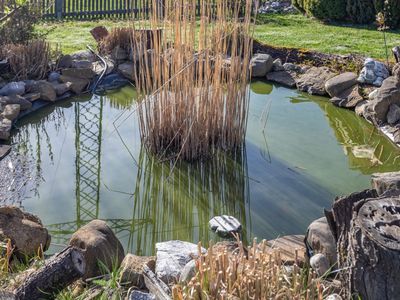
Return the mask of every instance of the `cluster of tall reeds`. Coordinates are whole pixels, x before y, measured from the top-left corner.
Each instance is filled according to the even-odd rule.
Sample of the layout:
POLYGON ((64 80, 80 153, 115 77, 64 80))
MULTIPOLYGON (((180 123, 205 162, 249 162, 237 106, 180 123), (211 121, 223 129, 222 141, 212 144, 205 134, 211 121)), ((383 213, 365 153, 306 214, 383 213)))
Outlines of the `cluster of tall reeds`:
POLYGON ((211 245, 206 255, 202 253, 196 263, 197 272, 190 282, 183 286, 178 285, 173 288, 173 300, 190 299, 291 299, 324 299, 333 289, 322 279, 317 277, 313 271, 306 267, 302 268, 296 263, 290 267, 286 266, 281 258, 279 250, 272 252, 267 250, 267 246, 265 241, 259 244, 255 243, 246 253, 240 243, 239 251, 235 253, 225 251, 221 253, 215 253, 211 245))
POLYGON ((99 48, 100 53, 105 54, 111 54, 113 50, 117 47, 119 47, 123 49, 129 53, 131 49, 131 38, 135 30, 131 27, 122 27, 120 28, 113 28, 110 32, 105 38, 100 41, 99 46, 100 50, 99 48))
POLYGON ((252 28, 251 10, 252 0, 247 0, 245 6, 238 0, 199 1, 191 0, 164 0, 163 5, 154 0, 149 20, 133 23, 137 34, 133 34, 132 44, 133 52, 137 58, 136 69, 134 73, 137 88, 142 94, 139 101, 138 112, 141 136, 143 144, 152 153, 165 158, 179 158, 190 161, 210 156, 215 149, 234 151, 242 146, 245 138, 249 97, 247 87, 252 46, 251 32, 252 28))

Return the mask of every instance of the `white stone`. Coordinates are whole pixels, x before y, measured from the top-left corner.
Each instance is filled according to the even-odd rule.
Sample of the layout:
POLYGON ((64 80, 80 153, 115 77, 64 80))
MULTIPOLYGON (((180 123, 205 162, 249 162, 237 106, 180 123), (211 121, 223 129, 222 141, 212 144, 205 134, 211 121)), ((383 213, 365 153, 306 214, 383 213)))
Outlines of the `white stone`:
POLYGON ((238 220, 231 216, 223 215, 221 216, 217 216, 213 218, 209 221, 209 226, 211 230, 215 232, 219 235, 223 237, 231 236, 232 233, 237 233, 241 232, 242 228, 242 226, 238 220))

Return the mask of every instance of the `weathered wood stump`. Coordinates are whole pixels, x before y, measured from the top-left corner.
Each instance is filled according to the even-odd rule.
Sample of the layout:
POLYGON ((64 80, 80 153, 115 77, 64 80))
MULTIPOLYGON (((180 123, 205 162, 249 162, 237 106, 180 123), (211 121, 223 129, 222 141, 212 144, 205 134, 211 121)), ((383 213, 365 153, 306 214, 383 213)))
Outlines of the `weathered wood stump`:
POLYGON ((347 197, 338 198, 334 203, 332 213, 328 213, 332 230, 337 241, 338 257, 338 262, 342 281, 346 289, 346 297, 358 295, 363 299, 398 299, 400 295, 400 246, 400 191, 390 191, 377 198, 375 190, 367 190, 362 192, 352 194, 347 197))
POLYGON ((83 254, 80 249, 73 247, 69 247, 64 250, 50 259, 45 265, 28 277, 28 279, 20 286, 14 292, 18 300, 31 300, 49 298, 54 298, 54 294, 66 287, 76 280, 82 277, 85 272, 85 266, 86 266, 83 254))

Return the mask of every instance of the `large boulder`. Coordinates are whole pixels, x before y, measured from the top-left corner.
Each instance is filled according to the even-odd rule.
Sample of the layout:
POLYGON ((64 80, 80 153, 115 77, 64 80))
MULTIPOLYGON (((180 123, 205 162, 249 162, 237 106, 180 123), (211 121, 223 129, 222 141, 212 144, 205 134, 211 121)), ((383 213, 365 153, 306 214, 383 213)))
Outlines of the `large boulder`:
POLYGON ((68 54, 66 55, 61 56, 58 62, 58 67, 63 69, 66 68, 71 68, 73 63, 73 59, 70 54, 69 56, 68 54))
POLYGON ((127 254, 123 260, 120 267, 121 271, 120 280, 121 284, 130 286, 134 286, 140 289, 145 288, 144 276, 143 278, 144 267, 146 266, 155 273, 155 257, 150 257, 138 256, 131 254, 127 254))
POLYGON ((11 82, 7 84, 2 88, 0 90, 0 96, 4 96, 23 95, 25 92, 25 82, 21 81, 17 82, 11 82))
POLYGON ((300 76, 296 83, 299 90, 306 92, 313 95, 326 95, 327 93, 325 89, 325 84, 329 79, 333 78, 336 74, 326 67, 313 67, 308 69, 304 74, 300 76))
POLYGON ((72 54, 71 55, 72 60, 77 61, 87 60, 88 61, 93 62, 96 60, 96 56, 91 51, 87 50, 80 50, 82 51, 78 51, 72 54))
POLYGON ((326 92, 332 97, 341 96, 342 92, 352 87, 357 84, 357 75, 351 72, 347 72, 333 77, 327 81, 326 80, 325 86, 326 92))
POLYGON ((71 82, 67 82, 63 83, 52 83, 52 84, 57 96, 61 96, 70 91, 72 84, 71 82))
POLYGON ((399 122, 400 120, 400 106, 395 104, 391 104, 389 108, 389 110, 387 116, 387 122, 391 125, 393 125, 399 122))
POLYGON ((51 238, 46 228, 44 228, 39 218, 27 212, 23 212, 20 208, 12 206, 4 206, 0 208, 0 240, 5 241, 9 239, 15 248, 17 255, 31 257, 37 255, 39 249, 47 250, 50 244, 51 238))
POLYGON ((111 54, 111 58, 116 61, 123 61, 128 59, 128 54, 125 49, 117 45, 112 51, 111 54))
MULTIPOLYGON (((163 281, 168 284, 172 284, 177 283, 183 270, 187 263, 199 254, 198 245, 192 243, 181 241, 176 240, 174 241, 170 241, 158 243, 156 245, 156 273, 157 277, 163 281)), ((205 248, 201 248, 202 253, 206 252, 205 248)))
POLYGON ((212 218, 209 222, 209 228, 220 236, 223 237, 231 237, 236 233, 240 233, 242 230, 242 226, 241 224, 235 217, 226 215, 221 215, 223 216, 217 216, 212 218))
POLYGON ((60 77, 60 81, 63 83, 67 84, 72 92, 78 95, 85 91, 90 82, 88 79, 83 79, 69 76, 61 75, 60 77))
POLYGON ((387 116, 389 109, 392 104, 400 105, 400 80, 395 77, 389 77, 383 81, 382 85, 379 89, 374 99, 369 101, 365 117, 379 125, 381 125, 387 122, 387 116))
POLYGON ((364 99, 360 94, 358 85, 354 85, 343 91, 336 96, 330 99, 331 102, 337 106, 347 108, 354 108, 360 103, 364 101, 364 99))
POLYGON ((254 55, 250 62, 251 74, 252 77, 264 77, 272 70, 274 61, 272 57, 270 55, 266 54, 259 53, 254 55))
POLYGON ((296 85, 296 76, 294 72, 286 71, 274 71, 276 72, 271 72, 267 74, 266 79, 272 82, 277 83, 290 88, 294 88, 296 85))
POLYGON ((91 67, 91 65, 90 63, 90 67, 82 68, 71 68, 63 69, 61 72, 63 76, 65 76, 80 79, 86 79, 90 80, 94 78, 95 74, 91 67))
POLYGON ((134 81, 134 64, 130 62, 125 62, 127 63, 123 63, 119 65, 118 64, 118 69, 119 73, 120 73, 126 78, 132 81, 134 81))
POLYGON ((4 109, 1 115, 5 118, 12 121, 17 118, 20 112, 20 105, 18 104, 7 104, 9 105, 5 105, 4 109))
POLYGON ((53 102, 57 99, 57 95, 55 90, 53 86, 50 82, 43 80, 39 80, 41 81, 36 81, 33 85, 31 89, 32 92, 36 93, 40 93, 40 99, 47 101, 53 102))
POLYGON ((32 107, 32 103, 24 98, 20 96, 16 95, 12 95, 14 96, 8 96, 0 97, 0 104, 4 106, 6 105, 13 104, 18 104, 20 105, 20 109, 21 111, 29 109, 32 107))
POLYGON ((333 235, 327 222, 326 216, 316 220, 310 224, 307 230, 306 239, 308 245, 312 250, 314 255, 318 253, 323 254, 328 260, 330 265, 334 265, 337 261, 336 243, 333 235))
POLYGON ((378 194, 379 195, 381 195, 387 191, 392 190, 400 190, 400 172, 389 172, 385 173, 376 173, 372 174, 371 179, 371 184, 372 188, 374 188, 378 194))
POLYGON ((124 257, 124 250, 122 245, 109 226, 103 220, 94 220, 82 227, 72 235, 69 244, 83 250, 86 263, 86 270, 83 278, 85 279, 102 275, 106 272, 105 267, 109 271, 119 267, 124 257))

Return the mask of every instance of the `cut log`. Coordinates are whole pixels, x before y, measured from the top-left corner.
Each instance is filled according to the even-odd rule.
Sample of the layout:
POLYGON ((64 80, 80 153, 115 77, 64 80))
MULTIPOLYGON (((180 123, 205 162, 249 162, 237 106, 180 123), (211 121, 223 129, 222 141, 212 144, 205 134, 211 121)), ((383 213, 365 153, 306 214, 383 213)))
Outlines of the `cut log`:
POLYGON ((73 282, 82 277, 85 272, 85 268, 86 266, 82 250, 74 247, 69 247, 55 255, 39 269, 28 277, 28 279, 19 287, 14 292, 18 300, 31 300, 47 298, 54 298, 54 294, 63 289, 73 282))
POLYGON ((366 300, 371 299, 398 299, 400 292, 400 274, 397 270, 400 270, 400 198, 399 193, 389 193, 377 198, 375 191, 370 190, 337 199, 333 206, 332 212, 337 236, 338 262, 342 281, 345 285, 347 299, 357 295, 366 300))
POLYGON ((159 300, 171 300, 170 296, 171 292, 169 288, 164 282, 157 278, 155 274, 146 266, 144 266, 143 269, 143 273, 145 284, 147 288, 151 294, 155 295, 155 298, 159 300))

